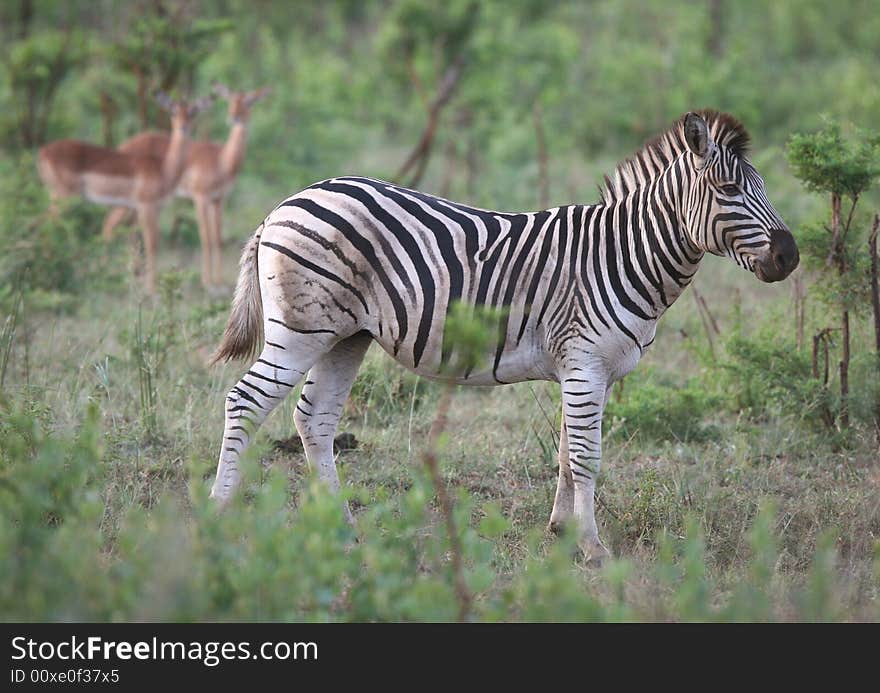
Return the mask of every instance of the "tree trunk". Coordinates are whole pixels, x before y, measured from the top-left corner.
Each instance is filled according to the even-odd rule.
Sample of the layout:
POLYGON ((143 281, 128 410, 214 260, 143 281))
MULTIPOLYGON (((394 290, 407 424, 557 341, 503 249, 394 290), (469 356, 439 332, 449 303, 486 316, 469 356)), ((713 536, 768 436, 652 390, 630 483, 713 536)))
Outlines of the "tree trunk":
MULTIPOLYGON (((849 428, 848 396, 849 392, 848 373, 850 357, 850 338, 849 309, 843 308, 841 314, 841 359, 839 363, 840 387, 840 405, 839 420, 841 428, 849 428)), ((845 230, 848 229, 852 216, 851 210, 846 229, 841 229, 841 213, 842 195, 832 192, 832 213, 831 226, 832 242, 831 251, 828 258, 828 263, 836 267, 839 277, 843 278, 847 272, 846 261, 843 246, 845 230)))
POLYGON ((418 185, 429 161, 441 112, 448 103, 454 94, 462 74, 464 66, 464 55, 460 53, 446 70, 438 86, 436 95, 428 110, 428 121, 422 135, 414 149, 407 158, 395 177, 396 182, 403 182, 403 177, 415 166, 415 170, 407 184, 411 187, 418 185))
POLYGON ((841 324, 842 334, 842 356, 839 364, 840 376, 840 393, 841 397, 840 422, 842 428, 849 428, 849 422, 848 397, 849 391, 848 376, 848 372, 850 357, 850 337, 849 314, 849 310, 844 310, 842 314, 841 324))
POLYGON ((19 7, 19 39, 25 39, 29 36, 31 23, 33 15, 33 4, 32 0, 21 0, 19 7))
POLYGON ((829 406, 828 401, 829 366, 829 351, 828 342, 831 333, 834 328, 827 327, 813 335, 812 362, 812 373, 814 378, 820 380, 819 361, 819 349, 822 348, 823 352, 823 367, 821 379, 822 385, 822 400, 819 409, 819 413, 822 420, 828 428, 834 428, 835 424, 834 417, 829 406))
POLYGON ((114 124, 117 108, 115 101, 107 92, 102 90, 100 94, 100 108, 102 116, 102 131, 104 146, 111 148, 114 147, 114 124))
MULTIPOLYGON (((869 243, 872 305, 875 333, 875 343, 878 371, 880 371, 880 275, 880 269, 878 269, 878 227, 880 227, 880 214, 875 213, 869 243)), ((876 395, 874 421, 877 434, 880 438, 880 390, 876 395)))
POLYGON ((724 0, 708 0, 709 8, 709 34, 707 42, 707 47, 709 54, 715 58, 721 58, 723 55, 724 33, 725 5, 724 0))

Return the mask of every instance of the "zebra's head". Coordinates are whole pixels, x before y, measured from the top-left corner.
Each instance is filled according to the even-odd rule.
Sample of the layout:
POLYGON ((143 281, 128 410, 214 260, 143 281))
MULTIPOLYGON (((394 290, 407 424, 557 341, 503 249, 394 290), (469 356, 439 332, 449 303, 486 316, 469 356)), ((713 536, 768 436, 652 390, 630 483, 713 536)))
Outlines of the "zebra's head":
POLYGON ((786 278, 799 264, 799 253, 793 236, 766 196, 763 179, 744 154, 748 138, 742 125, 728 115, 715 113, 698 114, 691 112, 682 121, 684 139, 690 154, 685 153, 685 160, 692 165, 690 190, 684 210, 687 230, 693 243, 702 251, 730 258, 765 282, 775 282, 786 278))

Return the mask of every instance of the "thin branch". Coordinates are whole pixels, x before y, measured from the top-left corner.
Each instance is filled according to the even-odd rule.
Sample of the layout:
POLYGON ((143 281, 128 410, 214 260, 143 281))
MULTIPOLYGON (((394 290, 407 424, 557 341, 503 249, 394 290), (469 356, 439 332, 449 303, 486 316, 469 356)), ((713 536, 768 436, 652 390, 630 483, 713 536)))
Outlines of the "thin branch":
POLYGON ((441 79, 434 99, 428 109, 428 121, 420 139, 395 176, 395 180, 401 182, 410 170, 415 168, 413 175, 407 185, 414 186, 420 181, 429 160, 441 112, 448 103, 454 94, 461 77, 465 62, 463 54, 459 54, 446 71, 441 79))
POLYGON ((720 335, 720 330, 716 321, 703 297, 698 291, 695 286, 692 286, 692 290, 701 320, 703 324, 709 344, 711 354, 714 356, 715 352, 714 347, 714 341, 712 333, 716 335, 720 335))
POLYGON ((868 241, 869 245, 872 301, 875 330, 875 344, 878 357, 880 357, 880 270, 878 268, 878 228, 880 225, 880 214, 875 213, 871 232, 868 241))
POLYGON ((846 236, 850 228, 855 208, 859 200, 860 193, 856 193, 852 199, 852 204, 848 214, 847 220, 844 226, 840 235, 840 242, 842 246, 846 236))
POLYGON ((840 420, 842 428, 848 428, 850 420, 849 413, 849 366, 851 358, 850 343, 850 329, 849 310, 844 310, 841 317, 842 339, 842 352, 839 364, 840 392, 840 420))
POLYGON ((621 522, 621 519, 618 513, 613 510, 609 504, 605 502, 602 496, 596 490, 594 497, 598 505, 606 512, 619 522, 621 522))
POLYGON ((720 336, 720 330, 718 324, 709 308, 707 303, 701 294, 700 295, 694 286, 694 292, 697 297, 698 302, 700 303, 708 318, 715 334, 720 336))
POLYGON ((820 416, 828 428, 834 428, 834 418, 827 403, 827 394, 829 378, 829 351, 828 344, 830 340, 831 333, 841 328, 826 327, 814 335, 813 339, 812 362, 812 374, 815 379, 819 380, 819 349, 821 345, 823 352, 823 358, 824 366, 822 376, 822 387, 824 395, 820 410, 820 416))
POLYGON ((551 432, 551 436, 558 448, 559 442, 557 435, 556 424, 551 420, 542 403, 535 393, 534 387, 530 384, 529 387, 530 391, 538 406, 551 432))
POLYGON ((409 54, 406 61, 407 69, 411 82, 427 113, 430 111, 430 107, 427 93, 422 80, 416 69, 412 55, 409 54))
POLYGON ((451 499, 440 473, 437 446, 438 439, 446 427, 448 414, 452 397, 453 385, 446 385, 439 403, 436 415, 429 434, 428 445, 422 457, 431 477, 446 526, 450 544, 455 592, 459 608, 458 617, 459 622, 467 622, 473 598, 466 584, 462 556, 463 552, 455 520, 451 499))
POLYGON ((806 299, 802 275, 800 271, 794 274, 793 279, 794 308, 795 314, 796 342, 798 351, 802 350, 804 342, 805 299, 806 299))

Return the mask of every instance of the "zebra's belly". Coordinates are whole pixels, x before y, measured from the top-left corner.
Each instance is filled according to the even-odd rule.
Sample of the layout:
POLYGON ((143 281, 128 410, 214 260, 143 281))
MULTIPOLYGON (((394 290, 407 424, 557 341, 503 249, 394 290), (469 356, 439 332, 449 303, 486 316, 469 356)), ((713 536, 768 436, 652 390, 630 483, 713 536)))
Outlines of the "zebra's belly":
POLYGON ((454 351, 446 362, 440 363, 437 356, 422 361, 418 366, 414 366, 410 355, 405 353, 395 354, 392 343, 374 335, 374 338, 395 361, 417 374, 428 379, 464 385, 483 386, 491 386, 535 380, 558 380, 555 367, 548 354, 533 344, 521 344, 513 349, 505 350, 496 362, 496 353, 487 353, 469 363, 459 359, 454 351))

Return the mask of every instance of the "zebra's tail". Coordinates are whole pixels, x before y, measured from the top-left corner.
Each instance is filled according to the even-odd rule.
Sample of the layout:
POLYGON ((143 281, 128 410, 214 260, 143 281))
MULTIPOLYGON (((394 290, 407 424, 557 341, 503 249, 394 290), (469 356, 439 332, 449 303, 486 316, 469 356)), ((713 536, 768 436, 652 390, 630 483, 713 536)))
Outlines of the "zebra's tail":
POLYGON ((263 225, 261 224, 245 246, 240 259, 240 270, 232 305, 232 309, 220 344, 215 352, 210 358, 210 365, 223 361, 249 357, 254 354, 263 336, 263 314, 258 269, 258 260, 257 256, 263 225))

